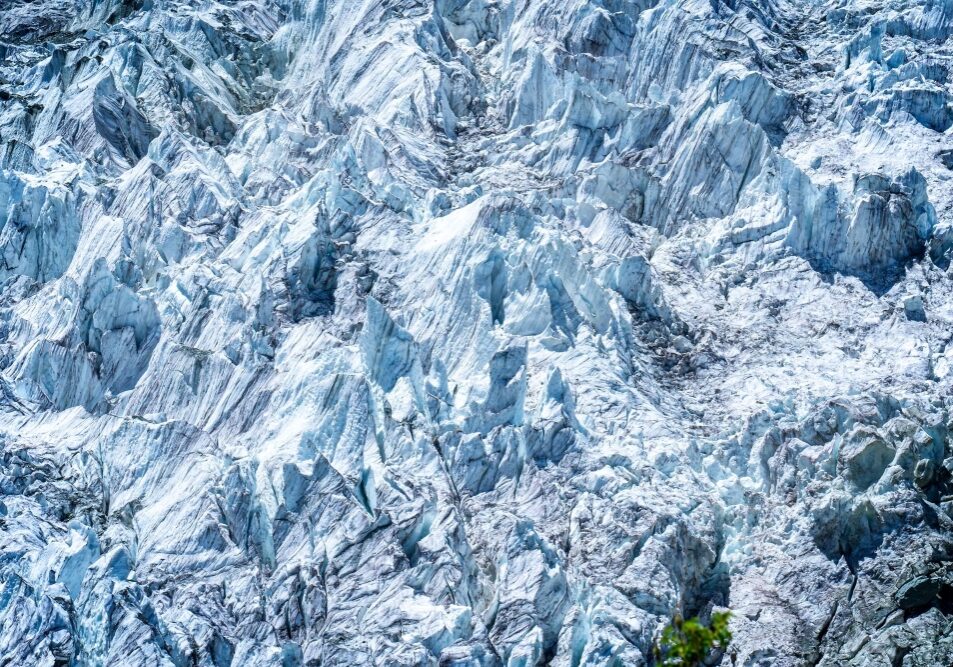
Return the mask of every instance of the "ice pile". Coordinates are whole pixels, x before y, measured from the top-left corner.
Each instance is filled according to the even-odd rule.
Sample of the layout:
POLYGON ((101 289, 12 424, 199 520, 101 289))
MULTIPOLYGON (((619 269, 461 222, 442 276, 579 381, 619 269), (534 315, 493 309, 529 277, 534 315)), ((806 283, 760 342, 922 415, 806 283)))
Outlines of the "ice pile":
POLYGON ((431 0, 37 0, 0 4, 0 663, 25 666, 649 665, 655 639, 675 611, 692 616, 730 607, 734 639, 724 665, 932 667, 953 662, 953 196, 952 3, 947 0, 431 0))

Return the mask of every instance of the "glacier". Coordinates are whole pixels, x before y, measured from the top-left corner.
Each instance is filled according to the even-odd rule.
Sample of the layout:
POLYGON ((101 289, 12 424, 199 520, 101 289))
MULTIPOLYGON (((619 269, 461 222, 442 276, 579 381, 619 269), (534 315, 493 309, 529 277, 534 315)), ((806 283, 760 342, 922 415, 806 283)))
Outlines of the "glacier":
POLYGON ((711 665, 936 667, 953 662, 953 1, 936 0, 0 0, 0 666, 171 667, 390 665, 561 667, 658 664, 652 647, 671 618, 730 610, 733 640, 711 665))

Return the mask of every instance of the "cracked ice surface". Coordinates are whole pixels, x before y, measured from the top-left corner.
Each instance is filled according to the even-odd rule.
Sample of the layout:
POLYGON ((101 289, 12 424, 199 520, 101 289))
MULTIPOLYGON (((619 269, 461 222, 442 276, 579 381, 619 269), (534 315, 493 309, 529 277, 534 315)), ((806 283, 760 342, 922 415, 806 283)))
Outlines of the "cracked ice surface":
POLYGON ((692 616, 730 607, 734 640, 721 665, 933 666, 953 663, 953 278, 952 3, 948 0, 200 0, 0 0, 0 664, 21 666, 649 665, 654 640, 675 611, 692 616))

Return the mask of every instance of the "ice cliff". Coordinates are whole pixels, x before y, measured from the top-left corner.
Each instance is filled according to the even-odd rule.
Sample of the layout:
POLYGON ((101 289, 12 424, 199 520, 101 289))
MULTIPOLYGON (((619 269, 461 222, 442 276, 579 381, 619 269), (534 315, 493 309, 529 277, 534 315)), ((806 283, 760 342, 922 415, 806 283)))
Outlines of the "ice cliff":
POLYGON ((0 0, 0 666, 88 667, 652 665, 653 643, 674 613, 703 616, 728 607, 734 639, 720 665, 929 667, 953 664, 953 1, 936 0, 0 0))

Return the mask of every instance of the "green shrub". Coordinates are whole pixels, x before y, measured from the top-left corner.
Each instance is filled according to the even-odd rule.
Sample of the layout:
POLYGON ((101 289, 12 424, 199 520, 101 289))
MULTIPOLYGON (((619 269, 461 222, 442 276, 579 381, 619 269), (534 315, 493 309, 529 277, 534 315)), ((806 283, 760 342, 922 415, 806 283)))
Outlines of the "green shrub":
POLYGON ((730 612, 714 612, 711 617, 710 625, 706 627, 696 618, 684 620, 677 614, 672 622, 663 632, 659 643, 656 648, 656 656, 660 659, 662 667, 700 667, 711 654, 713 649, 725 649, 731 641, 732 635, 728 628, 730 612))

